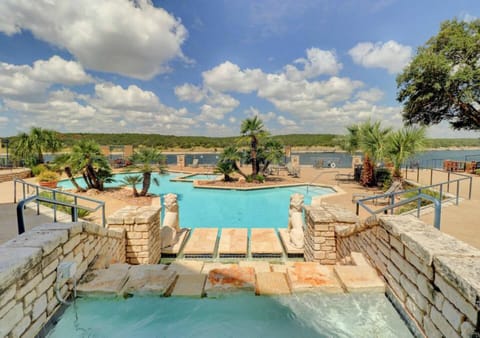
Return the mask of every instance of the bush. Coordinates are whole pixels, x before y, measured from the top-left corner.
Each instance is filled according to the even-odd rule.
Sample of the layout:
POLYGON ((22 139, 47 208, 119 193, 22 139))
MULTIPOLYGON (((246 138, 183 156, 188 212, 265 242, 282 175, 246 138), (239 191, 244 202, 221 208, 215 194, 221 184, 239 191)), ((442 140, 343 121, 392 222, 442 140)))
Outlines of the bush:
POLYGON ((37 176, 37 180, 40 182, 51 182, 58 181, 59 177, 60 176, 56 173, 52 171, 48 170, 44 170, 37 176))
POLYGON ((480 175, 480 169, 476 169, 475 172, 476 175, 480 175))
POLYGON ((35 177, 36 176, 40 175, 43 171, 48 170, 48 167, 44 164, 39 164, 37 165, 32 167, 32 173, 35 177))
POLYGON ((390 169, 381 167, 383 168, 377 168, 375 171, 375 181, 377 182, 377 186, 385 186, 386 183, 391 182, 391 173, 390 169))

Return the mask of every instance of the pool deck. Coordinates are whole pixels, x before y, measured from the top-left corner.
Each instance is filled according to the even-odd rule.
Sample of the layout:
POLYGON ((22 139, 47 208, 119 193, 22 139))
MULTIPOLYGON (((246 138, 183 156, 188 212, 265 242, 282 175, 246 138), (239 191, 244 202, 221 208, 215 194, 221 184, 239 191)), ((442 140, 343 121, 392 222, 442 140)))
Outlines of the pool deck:
MULTIPOLYGON (((466 198, 467 187, 466 182, 460 183, 460 194, 463 198, 458 205, 443 206, 442 211, 441 231, 466 242, 480 249, 480 227, 479 223, 480 215, 480 176, 473 175, 472 200, 466 198)), ((362 187, 355 182, 347 181, 339 181, 335 179, 336 174, 351 174, 354 170, 340 168, 332 169, 317 169, 310 166, 302 166, 300 178, 281 176, 293 183, 320 184, 333 186, 341 189, 342 193, 332 195, 325 197, 321 197, 316 201, 324 201, 328 203, 340 205, 355 212, 355 205, 352 201, 352 194, 357 193, 373 194, 375 190, 362 187)), ((15 206, 13 202, 13 181, 0 183, 0 230, 0 244, 16 236, 17 232, 15 206)), ((26 209, 26 229, 51 221, 51 219, 43 215, 38 216, 26 209)), ((106 204, 106 217, 117 210, 127 206, 126 201, 111 199, 106 204)), ((420 181, 426 185, 430 184, 430 170, 420 170, 420 181)), ((420 217, 428 224, 433 224, 433 213, 426 213, 420 217)), ((434 183, 446 179, 447 174, 436 173, 434 183)), ((204 172, 206 168, 183 168, 193 173, 204 172)), ((360 217, 364 218, 368 216, 366 211, 360 209, 360 217)), ((416 171, 408 171, 408 177, 416 176, 416 171)), ((34 183, 35 179, 27 179, 27 181, 34 183)), ((170 167, 171 170, 179 170, 175 167, 170 167)), ((451 187, 452 191, 457 187, 451 187)))

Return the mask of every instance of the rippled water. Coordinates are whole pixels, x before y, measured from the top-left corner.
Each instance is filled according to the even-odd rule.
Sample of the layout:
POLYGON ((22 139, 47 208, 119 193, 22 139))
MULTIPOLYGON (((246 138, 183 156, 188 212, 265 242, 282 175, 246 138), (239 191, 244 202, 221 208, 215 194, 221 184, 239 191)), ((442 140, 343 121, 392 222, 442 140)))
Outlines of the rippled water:
POLYGON ((254 296, 249 294, 232 295, 214 299, 208 298, 198 299, 175 297, 164 298, 156 297, 135 297, 127 299, 78 299, 75 306, 68 308, 57 325, 47 337, 210 337, 263 337, 287 338, 315 337, 412 337, 411 333, 387 299, 383 294, 340 294, 334 295, 306 293, 298 295, 273 297, 254 296))

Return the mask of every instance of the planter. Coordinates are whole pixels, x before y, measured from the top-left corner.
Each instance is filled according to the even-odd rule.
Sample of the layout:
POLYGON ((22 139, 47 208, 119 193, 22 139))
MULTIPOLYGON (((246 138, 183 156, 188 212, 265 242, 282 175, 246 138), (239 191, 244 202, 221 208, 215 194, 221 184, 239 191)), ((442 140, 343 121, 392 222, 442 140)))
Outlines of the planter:
POLYGON ((53 188, 57 188, 57 181, 55 181, 41 182, 43 181, 39 182, 39 185, 43 187, 53 188))

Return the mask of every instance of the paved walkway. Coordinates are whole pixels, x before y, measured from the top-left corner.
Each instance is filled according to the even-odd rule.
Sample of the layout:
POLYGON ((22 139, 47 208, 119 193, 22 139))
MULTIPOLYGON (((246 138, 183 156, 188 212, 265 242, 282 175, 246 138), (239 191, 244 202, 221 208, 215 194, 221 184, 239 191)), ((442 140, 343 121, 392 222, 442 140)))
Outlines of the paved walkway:
MULTIPOLYGON (((442 208, 441 230, 480 249, 480 176, 473 176, 472 199, 468 201, 468 188, 467 181, 459 185, 460 195, 464 198, 458 206, 453 205, 442 208)), ((362 193, 373 194, 379 191, 366 189, 354 182, 337 182, 334 177, 338 173, 346 174, 352 173, 352 169, 318 169, 304 166, 301 171, 301 177, 293 180, 299 182, 330 185, 337 186, 341 192, 335 195, 323 198, 324 202, 340 205, 347 209, 355 212, 355 205, 352 201, 352 193, 362 193)), ((16 217, 13 202, 13 182, 0 183, 0 243, 16 235, 16 217)), ((39 224, 44 223, 47 219, 42 219, 33 213, 27 212, 27 228, 39 224)), ((107 203, 106 216, 125 206, 123 201, 112 201, 107 203)), ((421 170, 418 175, 421 182, 426 185, 430 184, 430 170, 421 170)), ((446 174, 435 172, 433 182, 437 183, 447 178, 446 174)), ((433 224, 433 212, 420 217, 428 224, 433 224)), ((406 178, 413 179, 417 177, 417 172, 409 171, 406 178)), ((363 219, 369 215, 366 211, 360 209, 360 215, 363 219)), ((452 185, 449 190, 454 193, 457 187, 452 185)), ((195 171, 202 171, 201 167, 195 171)), ((455 178, 452 173, 451 179, 455 178)), ((28 179, 33 183, 33 179, 28 179)))

